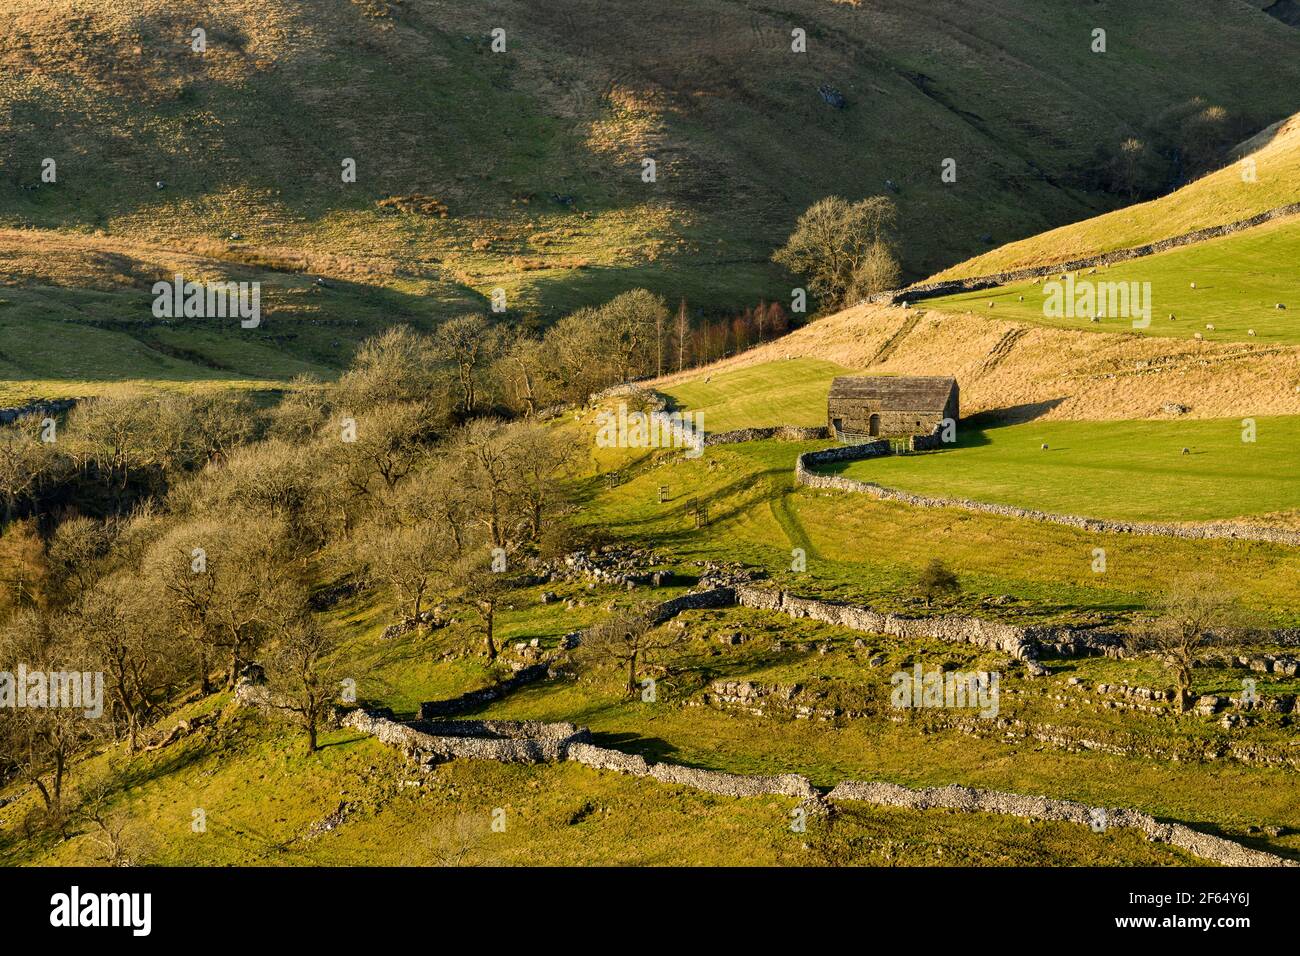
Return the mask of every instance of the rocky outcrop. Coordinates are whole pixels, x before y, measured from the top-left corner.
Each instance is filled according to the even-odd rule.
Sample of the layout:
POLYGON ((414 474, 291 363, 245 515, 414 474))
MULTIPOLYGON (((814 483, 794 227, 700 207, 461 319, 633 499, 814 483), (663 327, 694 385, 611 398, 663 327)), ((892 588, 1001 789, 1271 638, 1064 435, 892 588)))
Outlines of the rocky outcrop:
POLYGON ((1175 846, 1204 859, 1227 866, 1297 866, 1293 862, 1269 853, 1252 849, 1226 839, 1197 831, 1178 823, 1160 823, 1153 816, 1133 810, 1091 807, 1080 802, 955 786, 913 789, 893 784, 846 781, 836 786, 827 797, 832 801, 853 801, 918 810, 936 808, 1011 815, 1027 819, 1076 823, 1102 829, 1117 827, 1136 829, 1150 840, 1175 846))

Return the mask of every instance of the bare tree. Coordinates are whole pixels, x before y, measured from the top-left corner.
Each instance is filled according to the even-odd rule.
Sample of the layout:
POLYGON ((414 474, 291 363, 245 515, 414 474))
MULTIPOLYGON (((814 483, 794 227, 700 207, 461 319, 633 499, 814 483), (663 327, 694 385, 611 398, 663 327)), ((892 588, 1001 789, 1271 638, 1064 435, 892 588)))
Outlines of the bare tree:
POLYGON ((506 572, 494 570, 493 559, 477 556, 466 557, 457 570, 456 579, 461 589, 461 600, 479 612, 483 624, 485 653, 490 663, 495 661, 499 653, 495 639, 495 614, 499 604, 511 588, 506 572))
POLYGON ((495 354, 495 346, 499 344, 499 337, 484 317, 478 314, 467 314, 447 320, 438 329, 435 340, 437 352, 441 360, 450 364, 455 369, 459 398, 456 409, 465 414, 471 414, 477 409, 479 379, 495 354))
POLYGON ((684 366, 687 343, 690 333, 690 325, 686 302, 683 297, 679 303, 676 319, 676 334, 678 354, 677 371, 681 372, 684 366))
POLYGON ((1190 706, 1193 670, 1214 648, 1244 645, 1252 640, 1251 632, 1244 626, 1245 617, 1236 597, 1213 574, 1197 574, 1182 580, 1163 596, 1158 606, 1158 615, 1151 626, 1134 634, 1129 645, 1135 650, 1156 655, 1174 676, 1179 710, 1184 713, 1190 706))
POLYGON ((657 653, 680 644, 684 639, 682 631, 657 627, 645 606, 629 611, 622 611, 586 631, 579 648, 579 656, 590 661, 607 663, 625 671, 625 693, 630 696, 636 693, 639 675, 643 666, 653 663, 657 653))
POLYGON ((42 474, 54 457, 50 446, 40 440, 37 433, 38 421, 35 416, 29 416, 12 425, 0 427, 0 490, 4 503, 3 519, 0 523, 0 529, 13 520, 18 503, 33 492, 42 474))
POLYGON ((336 645, 329 632, 304 613, 294 615, 276 626, 274 644, 265 661, 265 672, 275 705, 293 716, 308 736, 309 753, 319 751, 318 734, 337 696, 340 680, 327 662, 336 645))

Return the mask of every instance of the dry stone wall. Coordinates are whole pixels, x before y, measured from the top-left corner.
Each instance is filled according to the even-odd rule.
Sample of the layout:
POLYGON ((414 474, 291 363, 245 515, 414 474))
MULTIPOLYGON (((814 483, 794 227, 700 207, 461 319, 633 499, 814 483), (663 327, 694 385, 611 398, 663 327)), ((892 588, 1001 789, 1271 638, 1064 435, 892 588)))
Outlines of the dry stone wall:
POLYGON ((859 631, 908 639, 934 639, 951 643, 966 643, 1001 652, 1021 660, 1036 660, 1038 655, 1037 635, 1027 629, 985 619, 954 616, 939 616, 927 618, 911 618, 877 612, 865 607, 800 597, 768 588, 740 585, 735 588, 737 602, 742 606, 778 611, 794 618, 808 618, 859 631))
POLYGON ((890 304, 899 301, 910 302, 962 292, 1004 285, 1044 276, 1109 265, 1228 235, 1258 226, 1277 218, 1300 214, 1300 203, 1293 203, 1232 223, 1194 231, 1152 243, 1046 266, 1037 266, 983 276, 919 284, 900 290, 876 294, 868 298, 867 302, 890 304))
POLYGON ((847 781, 836 786, 827 797, 832 801, 853 801, 918 810, 941 808, 972 812, 998 813, 1029 819, 1091 825, 1103 820, 1106 828, 1119 827, 1136 829, 1150 840, 1178 847, 1204 859, 1227 866, 1294 866, 1298 864, 1269 853, 1248 848, 1227 839, 1196 831, 1179 823, 1166 824, 1145 813, 1125 809, 1095 808, 1079 802, 954 786, 914 789, 888 783, 847 781))
POLYGON ((382 712, 355 709, 343 717, 342 724, 372 736, 426 763, 458 758, 494 760, 505 763, 543 763, 567 759, 567 748, 572 743, 589 741, 589 730, 567 723, 545 723, 534 721, 421 721, 401 723, 382 712))
POLYGON ((851 460, 863 460, 890 454, 888 442, 873 443, 800 454, 796 464, 795 482, 806 487, 865 494, 880 500, 895 501, 915 507, 935 508, 946 507, 1012 518, 1065 525, 1092 532, 1172 537, 1193 540, 1237 540, 1276 544, 1294 547, 1300 546, 1300 532, 1231 522, 1217 522, 1187 525, 1157 522, 1126 522, 1047 512, 961 498, 941 498, 915 494, 841 476, 820 474, 813 470, 818 465, 851 460))
MULTIPOLYGON (((590 744, 590 731, 572 724, 529 721, 465 721, 400 723, 381 713, 355 709, 345 717, 342 724, 373 736, 426 766, 449 758, 482 759, 518 764, 573 761, 592 768, 636 776, 731 797, 781 796, 824 807, 824 801, 855 801, 920 810, 938 807, 965 811, 1009 814, 1029 819, 1054 820, 1089 825, 1097 819, 1097 809, 1075 802, 954 786, 916 790, 888 783, 841 782, 824 799, 807 778, 798 774, 760 775, 749 776, 662 763, 650 764, 641 757, 590 744)), ((1163 824, 1148 815, 1132 810, 1105 809, 1106 825, 1136 828, 1150 839, 1176 846, 1204 859, 1229 866, 1296 866, 1291 861, 1193 830, 1181 824, 1163 824)))
POLYGON ((33 402, 25 405, 0 408, 0 425, 6 425, 28 416, 47 416, 63 414, 76 406, 80 399, 59 399, 33 402))
POLYGON ((800 442, 828 439, 832 436, 828 426, 805 426, 779 425, 775 426, 740 429, 716 433, 706 433, 704 444, 708 446, 740 443, 752 441, 769 440, 800 442))

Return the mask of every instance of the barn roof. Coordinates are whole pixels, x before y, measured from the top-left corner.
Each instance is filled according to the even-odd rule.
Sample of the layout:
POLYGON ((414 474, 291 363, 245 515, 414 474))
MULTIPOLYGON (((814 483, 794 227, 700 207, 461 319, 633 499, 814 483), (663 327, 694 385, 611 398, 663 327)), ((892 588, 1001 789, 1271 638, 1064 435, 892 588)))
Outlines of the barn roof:
POLYGON ((952 391, 957 385, 955 378, 939 376, 843 376, 833 379, 828 400, 867 400, 880 402, 882 407, 902 411, 920 411, 943 410, 952 391))

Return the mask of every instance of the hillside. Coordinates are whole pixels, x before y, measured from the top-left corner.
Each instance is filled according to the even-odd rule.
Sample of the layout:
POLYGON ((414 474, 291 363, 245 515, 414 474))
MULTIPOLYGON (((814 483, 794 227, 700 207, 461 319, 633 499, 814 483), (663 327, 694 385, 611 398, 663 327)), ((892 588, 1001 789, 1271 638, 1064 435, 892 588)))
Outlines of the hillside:
MULTIPOLYGON (((777 341, 712 366, 665 378, 663 387, 671 393, 710 376, 717 392, 726 390, 725 375, 734 370, 754 370, 759 380, 747 395, 728 395, 729 404, 786 409, 790 376, 776 376, 780 384, 765 391, 760 383, 772 379, 761 371, 767 363, 785 363, 792 357, 818 360, 854 370, 885 374, 956 375, 960 385, 963 416, 989 411, 1008 421, 1029 418, 1060 420, 1163 418, 1165 403, 1183 405, 1192 418, 1300 414, 1300 347, 1289 345, 1264 346, 1051 328, 989 317, 989 313, 955 314, 917 308, 863 305, 823 318, 777 341)), ((815 393, 805 386, 811 405, 791 416, 791 425, 808 418, 819 423, 824 412, 825 388, 815 393)), ((828 386, 834 371, 821 366, 820 372, 802 369, 792 374, 801 383, 811 374, 828 386)))
POLYGON ((1199 230, 1244 220, 1263 212, 1300 202, 1300 114, 1269 127, 1237 148, 1232 163, 1168 195, 1012 243, 960 263, 933 276, 935 281, 976 277, 1065 262, 1156 242, 1199 230), (1248 169, 1255 179, 1245 178, 1248 169))
POLYGON ((1300 320, 1296 316, 1296 262, 1300 262, 1300 214, 1221 237, 1096 269, 1079 270, 1070 294, 1057 276, 928 299, 920 303, 924 308, 942 311, 995 314, 1002 319, 1088 331, 1115 332, 1180 339, 1187 343, 1195 341, 1300 345, 1300 320), (1108 316, 1105 301, 1080 311, 1086 284, 1122 283, 1130 293, 1137 287, 1141 307, 1119 308, 1108 316), (1050 308, 1051 295, 1073 299, 1074 308, 1050 308), (1135 328, 1134 319, 1150 323, 1135 328))
POLYGON ((205 246, 200 253, 102 236, 0 229, 0 256, 6 268, 0 291, 0 406, 19 404, 31 398, 81 397, 96 394, 114 383, 126 381, 177 388, 231 387, 261 389, 279 387, 302 372, 329 378, 348 363, 358 342, 398 322, 428 329, 446 316, 484 306, 472 289, 435 281, 393 283, 348 256, 295 256, 278 259, 205 246), (176 317, 160 320, 153 316, 151 288, 156 281, 170 281, 179 273, 194 281, 251 281, 260 283, 261 321, 256 329, 242 329, 234 319, 176 317))
POLYGON ((1300 32, 1248 4, 1174 1, 1057 11, 1046 24, 1024 0, 959 3, 919 20, 901 0, 855 3, 785 0, 775 8, 712 0, 676 4, 671 17, 629 0, 462 4, 357 0, 101 3, 8 0, 0 5, 1 224, 162 244, 175 251, 236 253, 270 261, 343 256, 394 285, 432 283, 508 292, 512 309, 553 313, 641 284, 705 307, 733 308, 789 288, 768 257, 803 208, 828 192, 860 197, 897 184, 905 268, 917 277, 937 270, 993 241, 1006 241, 1105 210, 1121 200, 1087 180, 1095 152, 1195 101, 1224 108, 1230 128, 1257 129, 1293 111, 1300 70, 1300 32), (1104 20, 1109 52, 1089 52, 1090 31, 1104 20), (817 92, 826 83, 844 95, 845 109, 828 106, 817 92), (939 182, 939 162, 957 158, 958 183, 939 182), (807 30, 808 53, 790 53, 790 31, 807 30), (641 182, 641 160, 657 159, 657 182, 641 182), (193 27, 207 29, 206 53, 190 50, 193 27), (343 158, 357 161, 357 182, 340 182, 343 158), (507 52, 492 53, 489 32, 505 29, 507 52), (57 183, 41 181, 43 159, 57 160, 57 183))

